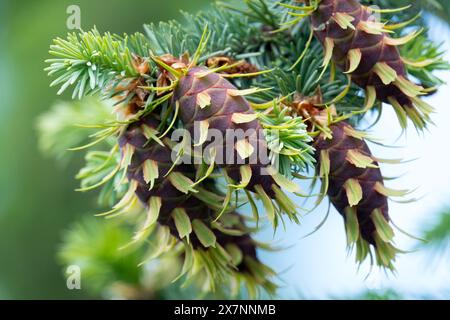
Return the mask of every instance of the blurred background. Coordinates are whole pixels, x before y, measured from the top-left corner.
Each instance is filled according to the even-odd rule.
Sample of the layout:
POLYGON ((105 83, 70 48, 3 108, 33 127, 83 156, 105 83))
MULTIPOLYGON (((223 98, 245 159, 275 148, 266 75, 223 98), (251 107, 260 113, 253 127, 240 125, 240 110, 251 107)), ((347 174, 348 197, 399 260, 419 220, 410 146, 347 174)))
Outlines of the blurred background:
MULTIPOLYGON (((36 118, 51 106, 57 98, 56 90, 49 88, 49 79, 43 71, 52 39, 67 34, 66 21, 68 17, 66 10, 71 5, 78 5, 81 9, 82 28, 87 30, 96 25, 99 30, 120 33, 142 31, 142 24, 181 17, 180 10, 195 11, 210 1, 204 0, 176 1, 140 0, 123 1, 119 0, 101 1, 16 1, 0 0, 0 145, 2 150, 0 160, 0 262, 0 298, 17 298, 21 299, 42 298, 85 298, 84 291, 68 291, 61 267, 57 264, 56 255, 63 231, 79 216, 91 211, 95 206, 93 194, 82 194, 74 192, 78 182, 73 178, 80 167, 81 158, 65 166, 58 166, 53 157, 44 158, 37 148, 36 118)), ((62 96, 57 99, 69 100, 71 96, 62 96)))
MULTIPOLYGON (((16 1, 0 0, 0 145, 0 299, 42 299, 59 298, 76 299, 94 297, 86 290, 67 290, 63 269, 56 258, 65 230, 75 221, 95 209, 94 194, 83 194, 74 192, 78 182, 73 178, 81 164, 81 156, 64 165, 39 153, 35 120, 58 99, 69 100, 68 96, 56 97, 56 89, 49 88, 49 80, 43 70, 52 38, 66 34, 67 7, 74 4, 81 7, 82 28, 86 30, 96 25, 99 30, 119 33, 141 31, 144 23, 180 17, 180 10, 195 11, 207 4, 209 0, 167 1, 150 0, 70 1, 16 1)), ((275 253, 262 253, 262 259, 280 273, 282 284, 279 297, 287 299, 306 298, 349 298, 364 294, 369 298, 425 297, 450 298, 450 257, 445 257, 443 251, 423 249, 402 256, 397 263, 398 276, 389 276, 375 271, 366 279, 367 271, 358 272, 352 256, 346 254, 344 229, 341 217, 333 211, 323 228, 306 239, 299 239, 313 230, 323 217, 327 208, 323 206, 306 217, 302 226, 290 226, 286 232, 278 232, 274 240, 282 246, 291 246, 286 250, 275 253)), ((383 157, 414 159, 419 160, 398 166, 382 168, 386 176, 406 174, 388 186, 398 188, 419 186, 415 194, 424 198, 412 204, 391 204, 391 212, 395 223, 409 232, 419 236, 442 219, 441 213, 450 203, 450 177, 448 131, 450 86, 443 86, 440 93, 428 99, 437 109, 434 119, 436 124, 423 137, 412 130, 404 138, 397 140, 399 133, 395 115, 389 108, 377 126, 372 129, 374 135, 384 139, 384 143, 405 147, 397 149, 388 149, 373 145, 373 152, 383 157)), ((450 53, 450 32, 446 23, 430 15, 429 20, 432 37, 444 42, 444 49, 450 53)), ((406 250, 416 250, 420 242, 399 235, 397 245, 406 250)), ((272 231, 266 230, 257 236, 264 241, 273 241, 272 231)), ((440 74, 444 80, 450 81, 450 72, 440 74)))

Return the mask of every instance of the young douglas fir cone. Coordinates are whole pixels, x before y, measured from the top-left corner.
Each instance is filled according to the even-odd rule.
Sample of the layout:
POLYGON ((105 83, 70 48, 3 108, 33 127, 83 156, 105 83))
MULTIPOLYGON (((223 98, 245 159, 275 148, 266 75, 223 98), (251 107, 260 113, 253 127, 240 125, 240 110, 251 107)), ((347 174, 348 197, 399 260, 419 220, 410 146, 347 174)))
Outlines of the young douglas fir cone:
POLYGON ((242 95, 240 91, 227 80, 217 73, 210 73, 209 69, 204 67, 194 67, 183 77, 179 81, 178 85, 174 92, 173 102, 180 104, 180 116, 187 130, 194 134, 194 127, 197 122, 206 130, 216 129, 221 133, 225 140, 223 144, 217 146, 217 156, 222 156, 220 166, 224 166, 227 172, 235 182, 242 180, 239 169, 246 159, 255 161, 249 165, 251 176, 245 188, 254 192, 259 189, 273 199, 277 196, 274 190, 278 186, 271 175, 264 175, 261 170, 269 165, 261 163, 258 152, 268 150, 256 113, 252 110, 249 103, 242 95), (227 130, 242 130, 250 133, 237 141, 228 139, 227 130), (252 155, 259 158, 251 159, 252 155), (210 74, 203 76, 206 72, 210 74), (229 150, 233 151, 227 154, 229 150))
POLYGON ((373 263, 373 251, 374 251, 377 265, 394 271, 393 263, 399 250, 392 243, 394 232, 390 225, 388 202, 388 197, 403 196, 408 191, 397 191, 384 187, 384 179, 376 159, 372 154, 367 144, 364 140, 365 133, 355 130, 351 125, 344 121, 332 122, 337 110, 333 107, 325 109, 316 106, 323 105, 323 99, 319 88, 315 95, 307 97, 298 94, 294 95, 294 100, 288 107, 296 114, 308 120, 309 131, 314 132, 319 128, 319 133, 314 140, 317 175, 322 181, 320 202, 326 194, 336 210, 344 217, 348 248, 356 247, 356 261, 361 264, 368 256, 373 263), (371 246, 376 249, 372 251, 371 246))
MULTIPOLYGON (((389 29, 385 24, 375 21, 373 14, 374 10, 363 5, 357 0, 320 0, 316 9, 310 13, 310 18, 315 37, 323 44, 325 52, 324 67, 328 66, 331 59, 337 67, 349 75, 354 83, 366 90, 367 101, 369 101, 368 108, 372 105, 376 98, 393 106, 397 114, 402 128, 406 128, 406 121, 408 116, 419 130, 425 128, 433 108, 419 98, 424 93, 424 88, 411 82, 408 78, 405 66, 405 61, 400 55, 398 47, 414 39, 420 32, 415 32, 401 38, 393 38, 388 35, 389 29)), ((302 6, 295 9, 302 10, 302 6)))
MULTIPOLYGON (((257 194, 263 202, 267 215, 274 225, 278 225, 278 214, 283 212, 292 220, 298 222, 297 207, 281 189, 296 193, 299 187, 287 179, 270 166, 269 161, 264 162, 264 154, 268 154, 268 149, 264 134, 256 114, 244 96, 258 89, 239 90, 221 74, 202 66, 192 66, 181 59, 177 60, 173 57, 165 56, 159 58, 164 64, 161 68, 177 68, 179 73, 174 81, 172 104, 178 107, 180 119, 191 136, 195 138, 197 130, 199 139, 195 144, 206 149, 211 146, 215 151, 214 161, 234 183, 230 188, 236 190, 243 189, 257 194), (220 143, 207 144, 209 130, 216 130, 223 139, 220 143), (232 136, 237 132, 242 132, 243 136, 232 136), (231 139, 228 133, 232 134, 231 139)), ((246 196, 251 197, 248 191, 246 196)))
POLYGON ((352 247, 356 245, 356 261, 362 263, 368 255, 373 256, 369 247, 374 245, 377 265, 393 270, 393 262, 398 251, 391 242, 394 236, 394 232, 389 224, 388 203, 388 197, 394 192, 384 186, 382 175, 377 163, 374 159, 368 146, 359 133, 346 122, 339 122, 329 126, 332 138, 327 138, 325 134, 319 135, 315 140, 316 155, 320 168, 320 174, 323 182, 327 187, 327 193, 331 202, 345 220, 348 245, 352 247))
MULTIPOLYGON (((122 155, 127 164, 127 175, 130 187, 129 192, 123 197, 133 204, 134 194, 147 209, 147 218, 142 228, 135 236, 136 241, 150 236, 149 232, 157 224, 162 227, 156 232, 160 241, 156 244, 163 253, 171 248, 174 243, 168 236, 170 234, 184 243, 184 266, 180 277, 187 274, 189 279, 196 275, 202 277, 205 290, 214 290, 217 283, 231 281, 232 288, 239 288, 241 283, 245 284, 251 296, 255 296, 259 286, 271 294, 277 288, 269 279, 275 273, 259 261, 256 252, 258 245, 250 236, 242 218, 236 212, 227 213, 218 222, 212 222, 218 214, 195 196, 200 190, 204 194, 214 189, 214 181, 205 181, 195 189, 193 181, 196 171, 195 166, 183 164, 174 166, 171 157, 172 149, 156 137, 160 122, 155 115, 150 114, 126 127, 118 139, 122 155)), ((214 198, 218 202, 220 197, 214 198)))

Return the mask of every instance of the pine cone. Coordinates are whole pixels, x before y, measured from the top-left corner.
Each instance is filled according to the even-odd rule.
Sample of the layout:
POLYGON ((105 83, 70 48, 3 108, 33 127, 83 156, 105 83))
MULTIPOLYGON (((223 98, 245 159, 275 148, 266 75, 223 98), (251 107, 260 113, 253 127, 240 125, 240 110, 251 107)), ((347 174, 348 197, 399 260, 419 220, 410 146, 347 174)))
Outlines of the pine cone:
POLYGON ((371 9, 364 6, 357 0, 322 0, 316 11, 312 13, 311 20, 316 38, 325 46, 325 64, 332 58, 339 68, 349 74, 353 82, 365 89, 370 100, 376 98, 393 106, 403 127, 406 126, 407 115, 419 129, 424 128, 429 120, 429 115, 434 109, 418 98, 425 89, 408 80, 405 64, 397 48, 399 46, 414 38, 415 34, 398 39, 389 37, 384 24, 374 21, 371 9))
POLYGON ((365 141, 358 136, 355 129, 345 122, 341 122, 330 126, 333 138, 327 139, 324 134, 317 137, 314 144, 317 152, 317 159, 320 166, 323 181, 328 187, 327 193, 333 205, 344 218, 346 225, 347 237, 349 246, 356 244, 357 248, 357 261, 362 262, 370 254, 369 245, 374 246, 378 265, 393 269, 392 263, 398 250, 392 245, 391 241, 394 235, 393 231, 389 224, 388 203, 389 190, 384 186, 381 172, 365 141))
MULTIPOLYGON (((159 140, 149 140, 150 135, 154 135, 159 122, 153 115, 149 115, 129 126, 120 136, 119 143, 123 156, 126 157, 131 147, 132 156, 127 172, 130 183, 136 185, 136 195, 156 221, 147 219, 143 231, 152 223, 167 227, 173 237, 184 242, 197 258, 207 255, 209 260, 206 265, 212 262, 216 267, 215 272, 209 272, 209 282, 212 287, 226 274, 232 273, 237 281, 243 280, 255 290, 260 286, 272 293, 276 286, 268 279, 274 273, 259 261, 256 252, 258 245, 251 237, 242 217, 237 213, 226 213, 218 222, 214 223, 217 213, 194 195, 198 191, 190 186, 194 183, 190 180, 195 178, 195 166, 183 164, 175 166, 170 174, 166 177, 173 165, 171 154, 172 150, 159 140), (266 277, 260 278, 261 271, 266 277)), ((208 190, 214 190, 214 182, 208 179, 198 187, 208 190)), ((137 236, 144 233, 138 232, 137 236)))
POLYGON ((205 122, 208 130, 215 129, 219 131, 224 139, 223 143, 217 146, 217 153, 224 162, 217 164, 225 168, 234 181, 241 181, 238 163, 244 164, 250 162, 252 176, 247 187, 252 192, 259 184, 270 197, 275 198, 275 193, 271 187, 277 184, 272 176, 262 173, 261 169, 267 167, 269 163, 261 163, 262 159, 257 152, 263 151, 267 153, 267 147, 261 127, 255 113, 248 102, 230 82, 217 73, 211 73, 209 69, 204 67, 193 67, 187 74, 179 80, 179 84, 174 93, 174 103, 178 102, 180 106, 180 116, 187 130, 194 136, 196 123, 205 122), (236 142, 227 136, 228 130, 248 132, 241 140, 236 142))

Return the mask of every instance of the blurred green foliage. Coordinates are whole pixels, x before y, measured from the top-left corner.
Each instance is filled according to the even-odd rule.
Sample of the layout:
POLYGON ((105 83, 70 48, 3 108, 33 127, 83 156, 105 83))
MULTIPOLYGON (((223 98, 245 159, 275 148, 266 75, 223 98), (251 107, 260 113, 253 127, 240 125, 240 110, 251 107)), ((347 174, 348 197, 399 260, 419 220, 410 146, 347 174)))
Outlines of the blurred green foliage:
POLYGON ((89 136, 97 131, 95 129, 86 127, 108 120, 115 121, 113 113, 111 112, 112 106, 96 97, 90 96, 81 100, 76 100, 68 102, 59 101, 37 119, 37 128, 39 135, 39 148, 44 155, 51 159, 55 159, 59 162, 67 163, 72 158, 78 153, 68 151, 68 149, 86 144, 89 140, 89 136))
POLYGON ((450 243, 450 208, 445 208, 440 214, 435 224, 428 226, 423 232, 423 237, 426 241, 424 246, 432 251, 436 255, 443 257, 449 258, 447 254, 449 253, 450 243))
POLYGON ((80 267, 81 273, 80 285, 90 298, 119 299, 188 299, 201 298, 205 299, 220 298, 219 294, 207 295, 201 294, 199 283, 194 283, 180 288, 180 282, 173 284, 173 279, 180 273, 182 264, 176 253, 167 255, 151 261, 145 261, 145 257, 155 252, 131 242, 135 231, 132 227, 119 219, 103 219, 92 216, 84 216, 66 229, 59 250, 59 260, 66 270, 72 266, 80 267))
POLYGON ((61 238, 62 232, 70 222, 93 206, 93 195, 80 194, 72 191, 78 186, 73 178, 79 165, 79 157, 71 165, 56 167, 54 161, 39 154, 35 128, 36 117, 49 107, 55 99, 56 89, 49 89, 47 76, 44 71, 44 59, 48 57, 48 48, 53 38, 66 34, 67 6, 75 4, 80 6, 82 29, 89 29, 95 25, 102 31, 121 32, 141 31, 144 23, 180 17, 179 9, 195 12, 209 0, 193 0, 184 2, 175 0, 160 1, 156 0, 139 1, 135 0, 85 1, 52 1, 48 0, 34 1, 24 1, 0 0, 0 39, 2 46, 0 53, 0 145, 2 149, 0 160, 0 251, 0 298, 16 298, 20 299, 75 298, 85 297, 85 293, 66 290, 66 282, 55 257, 61 238))
MULTIPOLYGON (((431 7, 434 4, 432 3, 436 3, 441 6, 440 9, 435 10, 435 13, 441 17, 443 19, 448 22, 450 22, 450 7, 448 1, 449 0, 421 0, 428 2, 431 7)), ((439 6, 433 6, 437 8, 439 7, 439 6)))
POLYGON ((138 287, 143 273, 143 268, 137 267, 141 261, 144 250, 136 250, 131 247, 124 248, 133 236, 132 230, 123 226, 119 226, 117 220, 106 220, 91 216, 83 217, 80 222, 75 223, 63 236, 63 244, 59 251, 59 257, 63 265, 70 266, 72 265, 77 266, 82 270, 82 288, 86 288, 93 296, 102 296, 105 291, 111 290, 115 287, 123 285, 138 287))
POLYGON ((344 300, 402 300, 407 299, 402 294, 392 289, 378 290, 373 290, 367 289, 369 290, 362 291, 354 295, 345 297, 332 297, 332 299, 344 300))

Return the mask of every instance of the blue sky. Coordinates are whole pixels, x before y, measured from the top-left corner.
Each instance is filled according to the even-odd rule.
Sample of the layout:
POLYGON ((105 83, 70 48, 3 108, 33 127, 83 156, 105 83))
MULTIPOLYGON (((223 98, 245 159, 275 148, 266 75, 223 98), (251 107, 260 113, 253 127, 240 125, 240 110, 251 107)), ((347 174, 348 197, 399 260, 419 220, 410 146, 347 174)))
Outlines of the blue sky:
MULTIPOLYGON (((387 276, 381 271, 373 271, 366 281, 368 266, 363 266, 358 273, 353 254, 347 255, 343 220, 333 208, 325 225, 309 238, 301 239, 318 225, 323 218, 327 209, 327 202, 316 210, 304 217, 302 226, 289 225, 285 233, 280 229, 275 237, 277 243, 290 248, 280 252, 263 254, 263 259, 280 273, 285 285, 280 291, 282 298, 297 298, 303 296, 310 298, 325 298, 335 296, 347 296, 369 288, 377 289, 392 288, 412 296, 433 294, 439 296, 450 292, 450 275, 449 260, 442 259, 430 262, 430 257, 421 251, 400 255, 396 264, 398 275, 387 276)), ((416 161, 399 165, 382 165, 383 175, 390 177, 406 174, 395 181, 386 182, 387 186, 398 189, 419 189, 412 195, 417 197, 426 196, 419 201, 408 204, 400 204, 390 201, 390 213, 395 223, 412 234, 418 235, 425 226, 435 221, 440 209, 450 204, 450 166, 448 162, 450 154, 449 146, 450 96, 450 85, 442 86, 439 93, 426 100, 437 109, 432 118, 436 125, 423 135, 418 135, 411 124, 404 137, 398 138, 401 132, 395 114, 390 106, 385 105, 382 118, 372 130, 373 136, 383 139, 383 144, 401 146, 401 148, 386 148, 372 144, 371 148, 374 154, 382 158, 418 159, 416 161)), ((448 52, 446 60, 450 61, 450 32, 445 24, 433 18, 430 24, 432 38, 438 41, 445 41, 444 49, 448 52)), ((401 249, 410 250, 417 246, 419 242, 399 234, 396 239, 396 243, 401 249)), ((266 240, 272 240, 271 230, 267 230, 261 237, 266 240)), ((450 72, 443 72, 440 76, 450 84, 450 72)))

